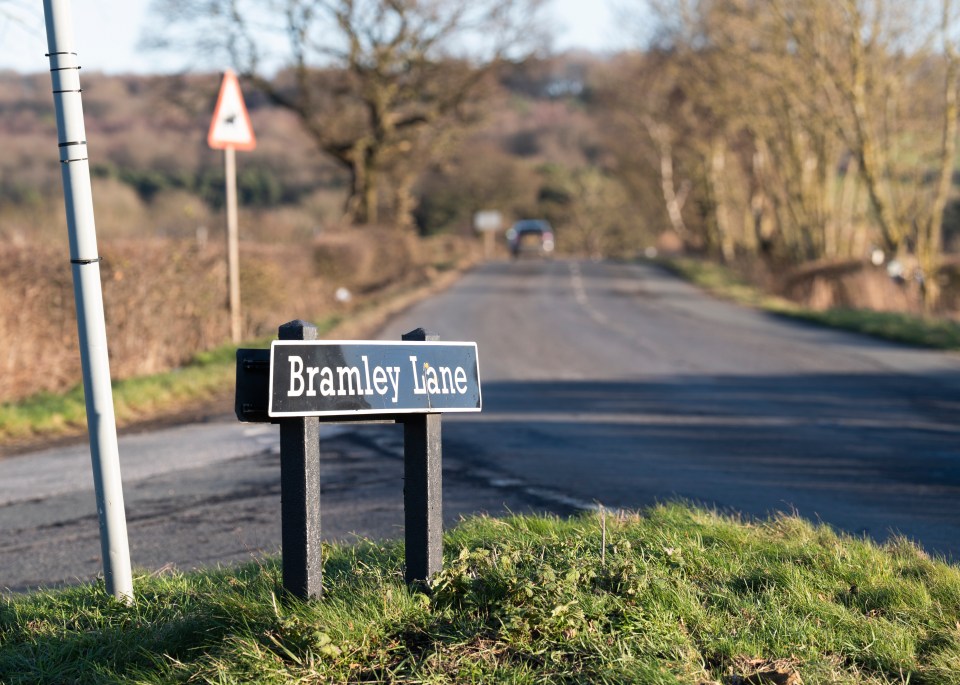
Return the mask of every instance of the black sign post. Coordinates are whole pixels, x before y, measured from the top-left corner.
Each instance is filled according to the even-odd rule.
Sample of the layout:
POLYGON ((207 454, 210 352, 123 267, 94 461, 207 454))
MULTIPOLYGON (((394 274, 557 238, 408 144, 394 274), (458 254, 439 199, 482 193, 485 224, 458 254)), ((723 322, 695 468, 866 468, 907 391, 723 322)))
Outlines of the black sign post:
MULTIPOLYGON (((322 596, 322 574, 320 508, 320 467, 319 420, 316 416, 280 420, 282 558, 283 584, 285 589, 298 598, 318 598, 322 596)), ((317 328, 299 319, 280 326, 279 335, 280 340, 317 340, 317 328)))
MULTIPOLYGON (((442 468, 441 415, 436 413, 421 413, 406 417, 404 421, 404 507, 405 529, 405 578, 408 583, 425 581, 442 568, 442 468)), ((422 327, 402 336, 403 341, 436 341, 440 336, 428 334, 422 327)))
POLYGON ((317 341, 317 328, 301 320, 282 325, 270 350, 239 349, 237 353, 236 415, 243 422, 279 422, 281 435, 281 470, 283 585, 289 593, 304 600, 322 596, 322 573, 320 523, 319 422, 396 422, 404 425, 404 489, 406 582, 425 582, 442 567, 442 477, 441 412, 478 412, 482 408, 476 343, 440 343, 438 337, 419 328, 403 336, 402 343, 317 341))

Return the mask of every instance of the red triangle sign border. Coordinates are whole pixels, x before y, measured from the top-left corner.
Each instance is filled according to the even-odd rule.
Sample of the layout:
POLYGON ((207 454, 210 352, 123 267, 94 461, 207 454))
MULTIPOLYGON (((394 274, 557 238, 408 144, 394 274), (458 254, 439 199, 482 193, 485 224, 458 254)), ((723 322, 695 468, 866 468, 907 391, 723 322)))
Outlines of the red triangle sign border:
POLYGON ((256 140, 237 76, 232 70, 228 69, 224 74, 210 126, 207 141, 209 146, 214 149, 223 149, 232 148, 246 151, 253 150, 256 146, 256 140))

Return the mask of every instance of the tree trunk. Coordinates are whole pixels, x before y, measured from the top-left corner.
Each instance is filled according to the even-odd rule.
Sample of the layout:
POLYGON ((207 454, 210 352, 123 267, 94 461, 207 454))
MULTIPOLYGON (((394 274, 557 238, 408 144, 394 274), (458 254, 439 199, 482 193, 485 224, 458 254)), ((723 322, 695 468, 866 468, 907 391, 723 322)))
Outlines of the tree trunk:
POLYGON ((867 84, 868 80, 862 35, 863 19, 855 0, 847 0, 848 9, 854 20, 849 28, 849 45, 852 74, 852 82, 845 94, 853 116, 855 149, 861 173, 887 248, 895 254, 903 247, 905 232, 894 211, 885 172, 887 166, 873 134, 867 101, 867 84))
POLYGON ((379 209, 377 181, 378 177, 378 172, 373 168, 368 168, 367 173, 367 184, 363 191, 360 216, 358 223, 365 224, 377 224, 379 221, 379 209))
POLYGON ((379 220, 378 185, 380 178, 379 160, 376 152, 367 143, 363 142, 357 145, 350 157, 350 192, 345 205, 345 213, 350 222, 357 225, 375 224, 379 220))
POLYGON ((724 180, 726 169, 726 156, 725 145, 722 140, 716 139, 711 146, 708 167, 709 181, 714 201, 714 208, 717 240, 724 262, 729 263, 735 259, 736 253, 736 245, 730 229, 729 210, 726 199, 724 180))
POLYGON ((409 229, 414 227, 413 213, 416 206, 416 200, 411 189, 416 179, 411 173, 403 172, 396 175, 394 182, 392 208, 393 214, 393 223, 400 229, 409 229))
POLYGON ((957 149, 958 121, 957 73, 957 55, 948 33, 951 20, 951 0, 943 0, 942 32, 946 65, 944 88, 944 116, 937 184, 931 206, 930 214, 919 228, 917 255, 924 277, 923 287, 924 309, 931 314, 939 305, 941 294, 939 278, 943 246, 943 220, 948 198, 952 185, 954 166, 957 149))
POLYGON ((654 143, 658 154, 660 171, 661 191, 672 230, 685 245, 689 243, 689 233, 683 217, 682 210, 685 203, 688 190, 688 186, 682 187, 678 193, 674 173, 673 150, 669 135, 664 126, 655 122, 649 117, 644 117, 643 124, 654 143))

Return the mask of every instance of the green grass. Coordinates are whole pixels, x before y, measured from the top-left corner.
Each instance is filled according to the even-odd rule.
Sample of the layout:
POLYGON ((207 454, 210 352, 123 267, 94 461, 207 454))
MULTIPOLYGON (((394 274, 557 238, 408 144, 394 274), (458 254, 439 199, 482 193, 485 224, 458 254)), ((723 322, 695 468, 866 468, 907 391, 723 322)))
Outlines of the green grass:
POLYGON ((960 350, 960 324, 949 320, 914 316, 902 313, 865 310, 835 309, 824 311, 809 310, 787 300, 764 293, 735 274, 729 269, 719 264, 687 258, 674 258, 657 261, 660 265, 696 285, 720 297, 776 314, 909 345, 946 350, 960 350))
MULTIPOLYGON (((235 356, 238 345, 228 344, 199 354, 183 367, 169 372, 115 381, 112 388, 117 423, 127 423, 169 411, 186 403, 197 402, 222 394, 233 387, 235 380, 235 356)), ((16 403, 0 404, 0 442, 33 437, 50 436, 78 431, 85 428, 86 416, 83 388, 79 385, 64 393, 42 393, 16 403)), ((320 334, 327 332, 339 322, 339 317, 330 317, 317 323, 320 334)), ((270 343, 267 339, 245 343, 240 347, 267 347, 270 343)))
POLYGON ((282 597, 276 558, 229 571, 136 577, 136 605, 129 608, 105 596, 101 586, 85 586, 0 599, 0 681, 8 685, 55 683, 785 683, 960 683, 960 568, 931 559, 907 541, 897 540, 882 547, 789 516, 751 523, 680 505, 667 505, 639 515, 588 515, 570 520, 528 517, 470 519, 445 536, 445 567, 425 593, 404 586, 400 543, 325 547, 325 598, 305 604, 282 597))
POLYGON ((820 312, 806 310, 789 313, 793 317, 836 328, 853 331, 896 342, 922 347, 946 350, 960 350, 960 325, 949 320, 923 318, 895 312, 881 312, 865 310, 834 309, 820 312))

